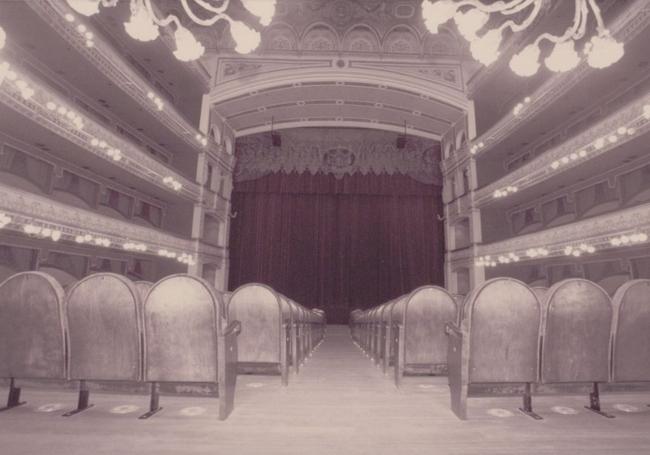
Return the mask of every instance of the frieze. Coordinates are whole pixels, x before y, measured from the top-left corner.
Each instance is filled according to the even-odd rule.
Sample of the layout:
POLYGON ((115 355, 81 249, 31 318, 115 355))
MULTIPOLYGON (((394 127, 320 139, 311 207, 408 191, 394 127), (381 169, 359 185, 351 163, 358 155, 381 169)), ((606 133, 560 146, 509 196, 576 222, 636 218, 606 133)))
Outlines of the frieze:
POLYGON ((350 63, 350 68, 357 69, 366 69, 387 71, 405 75, 408 75, 431 82, 435 82, 459 90, 463 90, 463 84, 460 66, 456 65, 427 64, 407 62, 396 62, 352 60, 350 63))
POLYGON ((226 57, 217 59, 215 84, 227 82, 245 77, 252 77, 259 74, 267 75, 275 71, 314 68, 328 68, 332 66, 332 59, 293 59, 279 58, 275 59, 267 58, 247 58, 226 57))
POLYGON ((323 173, 333 175, 338 178, 359 173, 364 174, 403 174, 423 183, 441 185, 442 181, 439 169, 439 147, 437 142, 417 137, 409 137, 403 149, 396 149, 396 134, 381 131, 350 129, 340 129, 334 130, 311 128, 307 131, 282 130, 282 147, 273 147, 268 134, 260 134, 239 139, 237 145, 237 161, 234 177, 235 181, 253 180, 272 173, 323 173))

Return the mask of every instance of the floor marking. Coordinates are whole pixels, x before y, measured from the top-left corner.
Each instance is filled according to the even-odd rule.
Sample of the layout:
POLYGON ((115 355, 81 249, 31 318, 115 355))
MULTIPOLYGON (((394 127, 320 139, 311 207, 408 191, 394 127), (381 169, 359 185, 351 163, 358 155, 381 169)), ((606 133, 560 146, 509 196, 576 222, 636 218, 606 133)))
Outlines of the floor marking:
POLYGON ((50 403, 42 405, 36 409, 39 412, 49 413, 50 412, 58 411, 64 408, 64 404, 60 403, 50 403))
POLYGON ((551 408, 553 412, 560 414, 567 415, 574 415, 579 413, 576 409, 570 407, 560 406, 554 406, 551 408))
POLYGON ((614 404, 613 407, 618 410, 624 412, 630 413, 639 412, 639 408, 636 406, 625 404, 614 404))
POLYGON ((138 410, 140 406, 132 405, 120 405, 113 407, 110 411, 111 413, 118 414, 126 414, 134 412, 138 410))
POLYGON ((181 415, 186 416, 196 416, 204 414, 206 411, 206 409, 202 407, 186 407, 188 408, 183 408, 180 412, 181 415))
POLYGON ((424 389, 430 389, 435 387, 434 385, 430 384, 419 384, 418 387, 424 389))
POLYGON ((259 388, 264 386, 264 384, 259 382, 250 382, 252 383, 247 383, 246 386, 252 388, 259 388))
POLYGON ((498 408, 488 409, 487 413, 493 416, 503 418, 510 417, 514 415, 511 411, 504 409, 498 408))

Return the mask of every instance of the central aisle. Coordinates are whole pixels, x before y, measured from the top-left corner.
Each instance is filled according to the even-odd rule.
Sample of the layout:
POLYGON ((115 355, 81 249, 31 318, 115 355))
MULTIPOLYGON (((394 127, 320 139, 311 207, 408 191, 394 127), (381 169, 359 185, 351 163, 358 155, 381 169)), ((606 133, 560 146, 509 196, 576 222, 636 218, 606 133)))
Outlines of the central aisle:
MULTIPOLYGON (((423 454, 572 454, 647 454, 650 446, 650 412, 645 411, 646 395, 605 396, 602 404, 616 415, 616 419, 605 419, 583 409, 586 397, 555 397, 535 398, 536 410, 545 417, 543 421, 535 421, 518 413, 519 398, 470 399, 469 421, 458 421, 450 410, 446 377, 407 377, 400 391, 352 342, 346 326, 329 326, 325 340, 303 367, 298 376, 291 375, 289 387, 282 387, 278 376, 239 375, 234 411, 227 421, 217 421, 216 399, 200 397, 161 397, 163 412, 144 422, 136 418, 148 405, 146 396, 137 395, 93 394, 94 407, 72 418, 63 418, 59 415, 75 405, 76 393, 54 390, 24 389, 25 406, 0 414, 0 451, 3 455, 30 454, 154 454, 158 455, 213 454, 254 455, 423 454), (613 408, 617 404, 637 405, 639 412, 626 414, 613 408), (557 414, 552 408, 560 405, 577 413, 573 415, 557 414)), ((5 397, 6 389, 0 389, 1 397, 5 397)))

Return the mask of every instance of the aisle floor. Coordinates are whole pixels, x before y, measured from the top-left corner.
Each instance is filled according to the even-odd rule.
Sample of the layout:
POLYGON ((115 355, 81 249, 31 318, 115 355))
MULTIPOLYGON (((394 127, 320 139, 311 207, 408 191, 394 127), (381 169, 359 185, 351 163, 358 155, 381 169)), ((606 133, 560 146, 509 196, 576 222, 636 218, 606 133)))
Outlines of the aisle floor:
MULTIPOLYGON (((61 414, 75 405, 76 394, 68 391, 23 389, 26 405, 0 414, 0 455, 35 454, 175 454, 233 454, 237 455, 296 454, 464 454, 649 454, 650 447, 650 394, 620 394, 603 396, 603 408, 615 415, 615 419, 606 419, 584 409, 586 397, 540 397, 535 400, 536 411, 545 418, 537 422, 518 412, 519 400, 508 398, 470 399, 469 421, 459 421, 450 410, 446 377, 408 377, 400 390, 353 344, 346 326, 330 326, 325 340, 306 363, 298 376, 292 376, 288 388, 281 387, 279 376, 239 376, 235 410, 227 421, 217 421, 216 399, 196 397, 162 397, 163 412, 148 420, 137 420, 137 416, 147 410, 148 396, 93 393, 94 407, 72 418, 62 418, 61 414)), ((3 400, 7 389, 0 388, 3 400)))

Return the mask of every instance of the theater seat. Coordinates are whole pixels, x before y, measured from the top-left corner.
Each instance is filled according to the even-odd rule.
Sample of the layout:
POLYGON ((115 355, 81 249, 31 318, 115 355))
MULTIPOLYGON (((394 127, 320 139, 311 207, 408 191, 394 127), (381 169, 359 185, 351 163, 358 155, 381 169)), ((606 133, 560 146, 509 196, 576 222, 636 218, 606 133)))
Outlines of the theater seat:
POLYGON ((447 374, 447 345, 448 339, 445 332, 445 326, 447 322, 457 323, 458 311, 455 300, 445 289, 435 286, 422 286, 411 292, 406 298, 399 301, 393 308, 393 322, 397 334, 395 351, 396 359, 394 370, 395 385, 399 388, 403 374, 447 374))
POLYGON ((64 415, 70 416, 89 408, 89 391, 85 381, 118 381, 137 382, 142 380, 142 312, 140 295, 135 284, 123 276, 111 273, 97 273, 83 278, 73 285, 68 291, 65 309, 68 331, 69 348, 68 379, 80 381, 78 407, 64 415))
POLYGON ((11 276, 0 284, 0 377, 10 379, 9 394, 6 407, 1 410, 10 409, 23 404, 20 400, 20 387, 16 386, 15 379, 48 379, 59 380, 66 379, 66 350, 63 313, 64 291, 60 284, 51 276, 42 272, 23 272, 11 276))
POLYGON ((650 279, 638 279, 629 281, 621 286, 616 292, 612 300, 614 311, 614 315, 612 343, 612 357, 611 382, 650 382, 650 279))
POLYGON ((228 325, 222 315, 223 307, 220 301, 220 296, 208 282, 198 277, 182 274, 167 276, 154 284, 148 294, 143 306, 144 332, 144 380, 152 383, 152 401, 149 412, 142 417, 148 417, 159 409, 156 387, 159 382, 203 383, 216 384, 219 398, 219 419, 226 419, 234 407, 234 399, 237 371, 237 336, 240 331, 240 323, 232 319, 228 325))
POLYGON ((460 327, 452 323, 447 323, 446 330, 449 336, 448 353, 448 373, 452 410, 461 419, 467 419, 467 397, 484 395, 487 388, 491 394, 506 395, 522 395, 524 403, 521 410, 533 417, 539 417, 532 412, 531 385, 538 380, 539 352, 540 305, 533 291, 523 283, 513 278, 494 278, 478 286, 467 297, 464 312, 464 317, 460 327))
POLYGON ((240 321, 242 328, 238 343, 239 350, 238 369, 240 373, 280 374, 282 385, 287 385, 290 353, 289 348, 289 333, 290 316, 283 308, 282 302, 278 294, 272 289, 265 285, 252 283, 241 286, 232 293, 227 308, 228 319, 240 321))
POLYGON ((564 387, 569 393, 575 393, 586 386, 591 388, 589 409, 609 417, 600 411, 598 383, 607 382, 609 378, 609 362, 610 336, 613 310, 609 296, 601 287, 590 281, 579 278, 571 278, 556 283, 548 291, 543 309, 544 313, 542 332, 543 336, 541 360, 541 384, 558 384, 561 391, 564 387))

